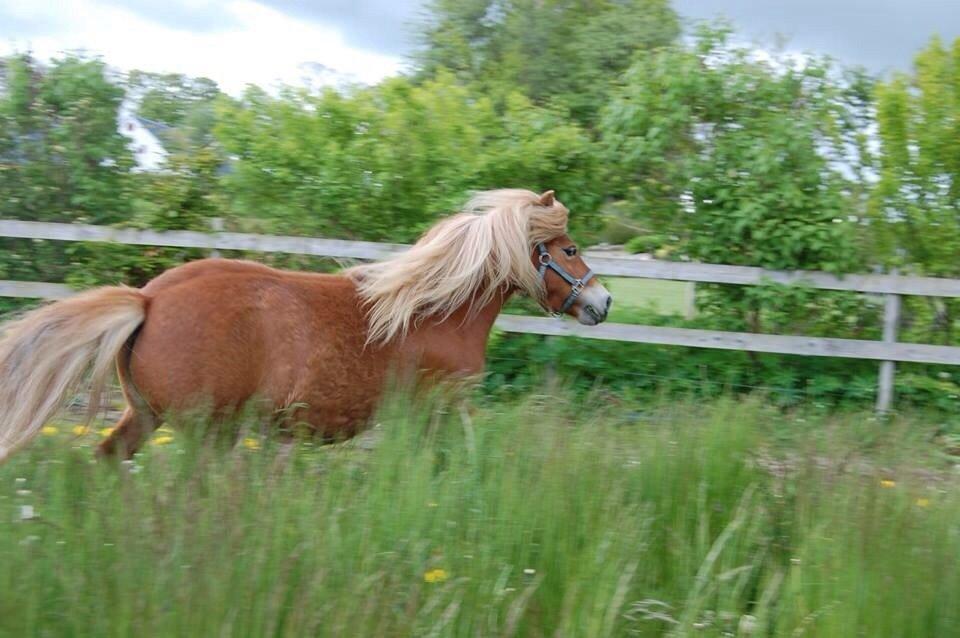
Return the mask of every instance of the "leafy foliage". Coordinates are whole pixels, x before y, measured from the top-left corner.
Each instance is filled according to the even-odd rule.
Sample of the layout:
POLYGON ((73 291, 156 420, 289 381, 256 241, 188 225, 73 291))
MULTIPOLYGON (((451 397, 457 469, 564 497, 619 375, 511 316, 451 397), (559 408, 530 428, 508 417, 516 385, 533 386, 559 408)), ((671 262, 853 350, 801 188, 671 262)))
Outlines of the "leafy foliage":
MULTIPOLYGON (((797 65, 785 59, 769 62, 755 57, 751 51, 730 46, 726 30, 702 30, 694 48, 673 47, 636 60, 625 76, 624 84, 604 112, 601 129, 604 154, 611 169, 611 187, 631 204, 633 215, 680 239, 679 254, 698 261, 777 268, 851 272, 862 265, 862 256, 856 248, 856 202, 848 194, 847 180, 830 161, 844 159, 848 137, 844 132, 855 90, 833 80, 827 64, 812 59, 797 65)), ((761 317, 780 301, 762 289, 704 287, 703 307, 740 318, 735 327, 760 331, 761 317)))
POLYGON ((602 127, 604 150, 614 172, 613 185, 634 205, 634 214, 658 221, 661 227, 683 239, 687 255, 696 260, 784 269, 805 268, 846 272, 857 266, 842 175, 829 165, 830 152, 844 141, 833 132, 838 128, 840 89, 831 81, 827 68, 814 60, 801 67, 782 67, 754 59, 749 51, 729 46, 724 32, 703 31, 695 49, 671 48, 640 59, 628 70, 623 86, 605 112, 602 127))
MULTIPOLYGON (((6 80, 0 96, 0 217, 32 220, 107 224, 122 221, 130 215, 130 170, 134 162, 124 139, 117 131, 116 113, 124 94, 123 89, 107 79, 104 65, 100 61, 68 57, 54 61, 49 68, 42 68, 28 55, 5 58, 2 67, 6 80)), ((0 277, 29 280, 61 280, 83 262, 77 246, 0 238, 0 277)), ((0 309, 16 307, 18 303, 2 302, 0 309)))
MULTIPOLYGON (((742 352, 503 333, 495 335, 489 348, 486 390, 499 397, 534 391, 552 378, 582 396, 601 388, 617 397, 648 398, 653 395, 711 397, 733 394, 761 393, 776 405, 786 407, 808 404, 831 406, 873 404, 876 391, 877 362, 770 354, 754 355, 742 352)), ((960 375, 954 367, 898 363, 896 390, 899 405, 934 408, 953 414, 960 405, 960 375)), ((724 313, 703 313, 692 321, 644 310, 632 310, 622 319, 629 323, 711 329, 729 329, 730 319, 724 313)), ((825 316, 819 324, 808 327, 806 334, 830 334, 849 321, 862 323, 855 332, 862 339, 879 339, 879 320, 875 313, 871 316, 825 316)), ((791 303, 786 303, 783 312, 791 314, 791 303)))
POLYGON ((206 78, 192 78, 179 74, 159 74, 140 71, 133 71, 128 78, 127 83, 133 93, 140 94, 138 112, 142 117, 161 122, 171 126, 181 125, 190 118, 192 111, 198 107, 213 102, 221 93, 216 83, 206 78))
POLYGON ((679 20, 666 0, 466 0, 434 0, 428 7, 428 17, 421 27, 421 48, 417 56, 421 75, 427 78, 451 69, 460 80, 488 95, 505 95, 518 90, 539 104, 555 102, 568 107, 579 122, 590 124, 605 101, 611 87, 628 65, 634 54, 670 44, 679 36, 679 20))
POLYGON ((127 91, 137 102, 137 112, 139 116, 166 129, 160 135, 168 150, 181 153, 189 153, 193 148, 208 146, 212 140, 212 130, 216 121, 215 104, 222 95, 216 83, 206 78, 192 78, 177 74, 161 74, 133 71, 126 80, 127 91))
POLYGON ((888 250, 901 251, 900 261, 926 274, 937 276, 960 276, 960 265, 955 258, 960 246, 960 90, 960 37, 949 50, 937 37, 917 56, 914 74, 910 76, 900 74, 877 86, 877 122, 881 151, 879 155, 879 178, 872 199, 874 219, 888 250))
MULTIPOLYGON (((899 74, 876 87, 877 127, 880 146, 877 183, 871 194, 872 221, 876 230, 872 237, 874 253, 888 262, 914 272, 935 276, 960 277, 960 262, 955 258, 960 250, 960 37, 949 48, 938 38, 933 38, 927 47, 916 56, 913 75, 899 74)), ((955 338, 954 324, 960 307, 956 300, 928 300, 913 301, 905 306, 909 322, 931 327, 924 339, 953 344, 955 338)))
POLYGON ((117 132, 116 113, 124 94, 122 88, 107 80, 102 62, 69 57, 54 61, 49 69, 42 70, 26 55, 6 59, 6 88, 0 95, 0 211, 3 217, 54 221, 84 221, 90 223, 112 223, 124 218, 128 210, 126 178, 133 161, 124 138, 117 132))
POLYGON ((625 243, 624 248, 627 252, 634 254, 641 253, 652 253, 658 249, 664 247, 668 242, 667 238, 662 235, 652 235, 646 234, 636 236, 625 243))
POLYGON ((234 215, 274 230, 376 240, 409 241, 461 203, 471 190, 499 187, 556 188, 578 214, 578 222, 587 222, 596 197, 588 187, 593 165, 588 139, 576 124, 568 121, 561 109, 536 106, 521 93, 510 94, 499 113, 490 100, 474 96, 448 73, 417 85, 404 78, 390 79, 378 86, 345 94, 328 89, 319 95, 292 90, 275 99, 257 89, 250 89, 240 101, 223 103, 215 136, 234 160, 226 182, 234 215))

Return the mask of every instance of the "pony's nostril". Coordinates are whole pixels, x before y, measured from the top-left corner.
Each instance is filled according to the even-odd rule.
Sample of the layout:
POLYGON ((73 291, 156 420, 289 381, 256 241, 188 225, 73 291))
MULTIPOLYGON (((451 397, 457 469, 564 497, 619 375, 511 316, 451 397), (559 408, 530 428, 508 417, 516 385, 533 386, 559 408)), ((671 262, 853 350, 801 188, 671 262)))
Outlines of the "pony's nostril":
POLYGON ((606 300, 605 307, 604 312, 605 310, 605 313, 609 312, 610 309, 612 304, 612 297, 608 296, 606 300))

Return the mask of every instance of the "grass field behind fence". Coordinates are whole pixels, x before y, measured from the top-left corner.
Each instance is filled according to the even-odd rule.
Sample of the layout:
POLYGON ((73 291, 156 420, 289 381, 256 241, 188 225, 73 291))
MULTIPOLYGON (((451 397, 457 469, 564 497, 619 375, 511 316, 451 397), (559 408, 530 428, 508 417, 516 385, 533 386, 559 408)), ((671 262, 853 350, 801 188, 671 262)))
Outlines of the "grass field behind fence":
POLYGON ((687 310, 688 287, 692 285, 688 282, 618 277, 603 277, 602 281, 614 298, 611 321, 624 321, 621 311, 639 308, 655 310, 658 314, 683 316, 687 310))
POLYGON ((75 435, 67 425, 51 425, 31 447, 0 468, 0 636, 604 636, 608 635, 921 636, 960 636, 960 498, 955 458, 938 442, 936 421, 912 416, 881 424, 865 413, 831 417, 776 413, 757 400, 648 406, 572 404, 544 395, 508 405, 481 405, 476 411, 412 409, 400 400, 381 417, 376 445, 284 446, 248 428, 236 443, 201 441, 181 433, 159 432, 135 462, 114 466, 90 461, 99 432, 75 435))

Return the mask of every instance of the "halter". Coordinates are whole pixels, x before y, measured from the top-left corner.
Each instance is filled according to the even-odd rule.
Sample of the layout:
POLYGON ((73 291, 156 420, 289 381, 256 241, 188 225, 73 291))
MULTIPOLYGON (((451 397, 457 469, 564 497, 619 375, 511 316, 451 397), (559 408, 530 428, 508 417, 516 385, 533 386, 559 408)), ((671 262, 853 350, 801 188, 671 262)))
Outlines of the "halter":
POLYGON ((539 276, 540 280, 545 280, 546 270, 550 269, 554 271, 569 284, 571 285, 571 290, 558 311, 550 311, 555 316, 559 316, 566 312, 573 304, 580 295, 587 284, 594 275, 592 269, 588 269, 587 273, 580 278, 576 278, 569 273, 561 266, 555 262, 543 243, 539 243, 537 246, 539 265, 539 276))

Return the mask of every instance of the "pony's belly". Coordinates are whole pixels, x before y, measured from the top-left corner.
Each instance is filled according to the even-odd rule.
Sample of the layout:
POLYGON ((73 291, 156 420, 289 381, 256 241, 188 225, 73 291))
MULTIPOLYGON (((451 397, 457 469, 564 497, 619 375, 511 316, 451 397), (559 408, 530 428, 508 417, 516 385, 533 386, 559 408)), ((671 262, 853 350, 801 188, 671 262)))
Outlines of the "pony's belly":
POLYGON ((306 426, 330 438, 349 437, 361 430, 374 413, 383 395, 387 377, 388 361, 376 361, 358 351, 334 358, 323 357, 323 361, 313 360, 311 365, 289 369, 282 374, 265 390, 271 398, 283 422, 290 425, 306 426))

